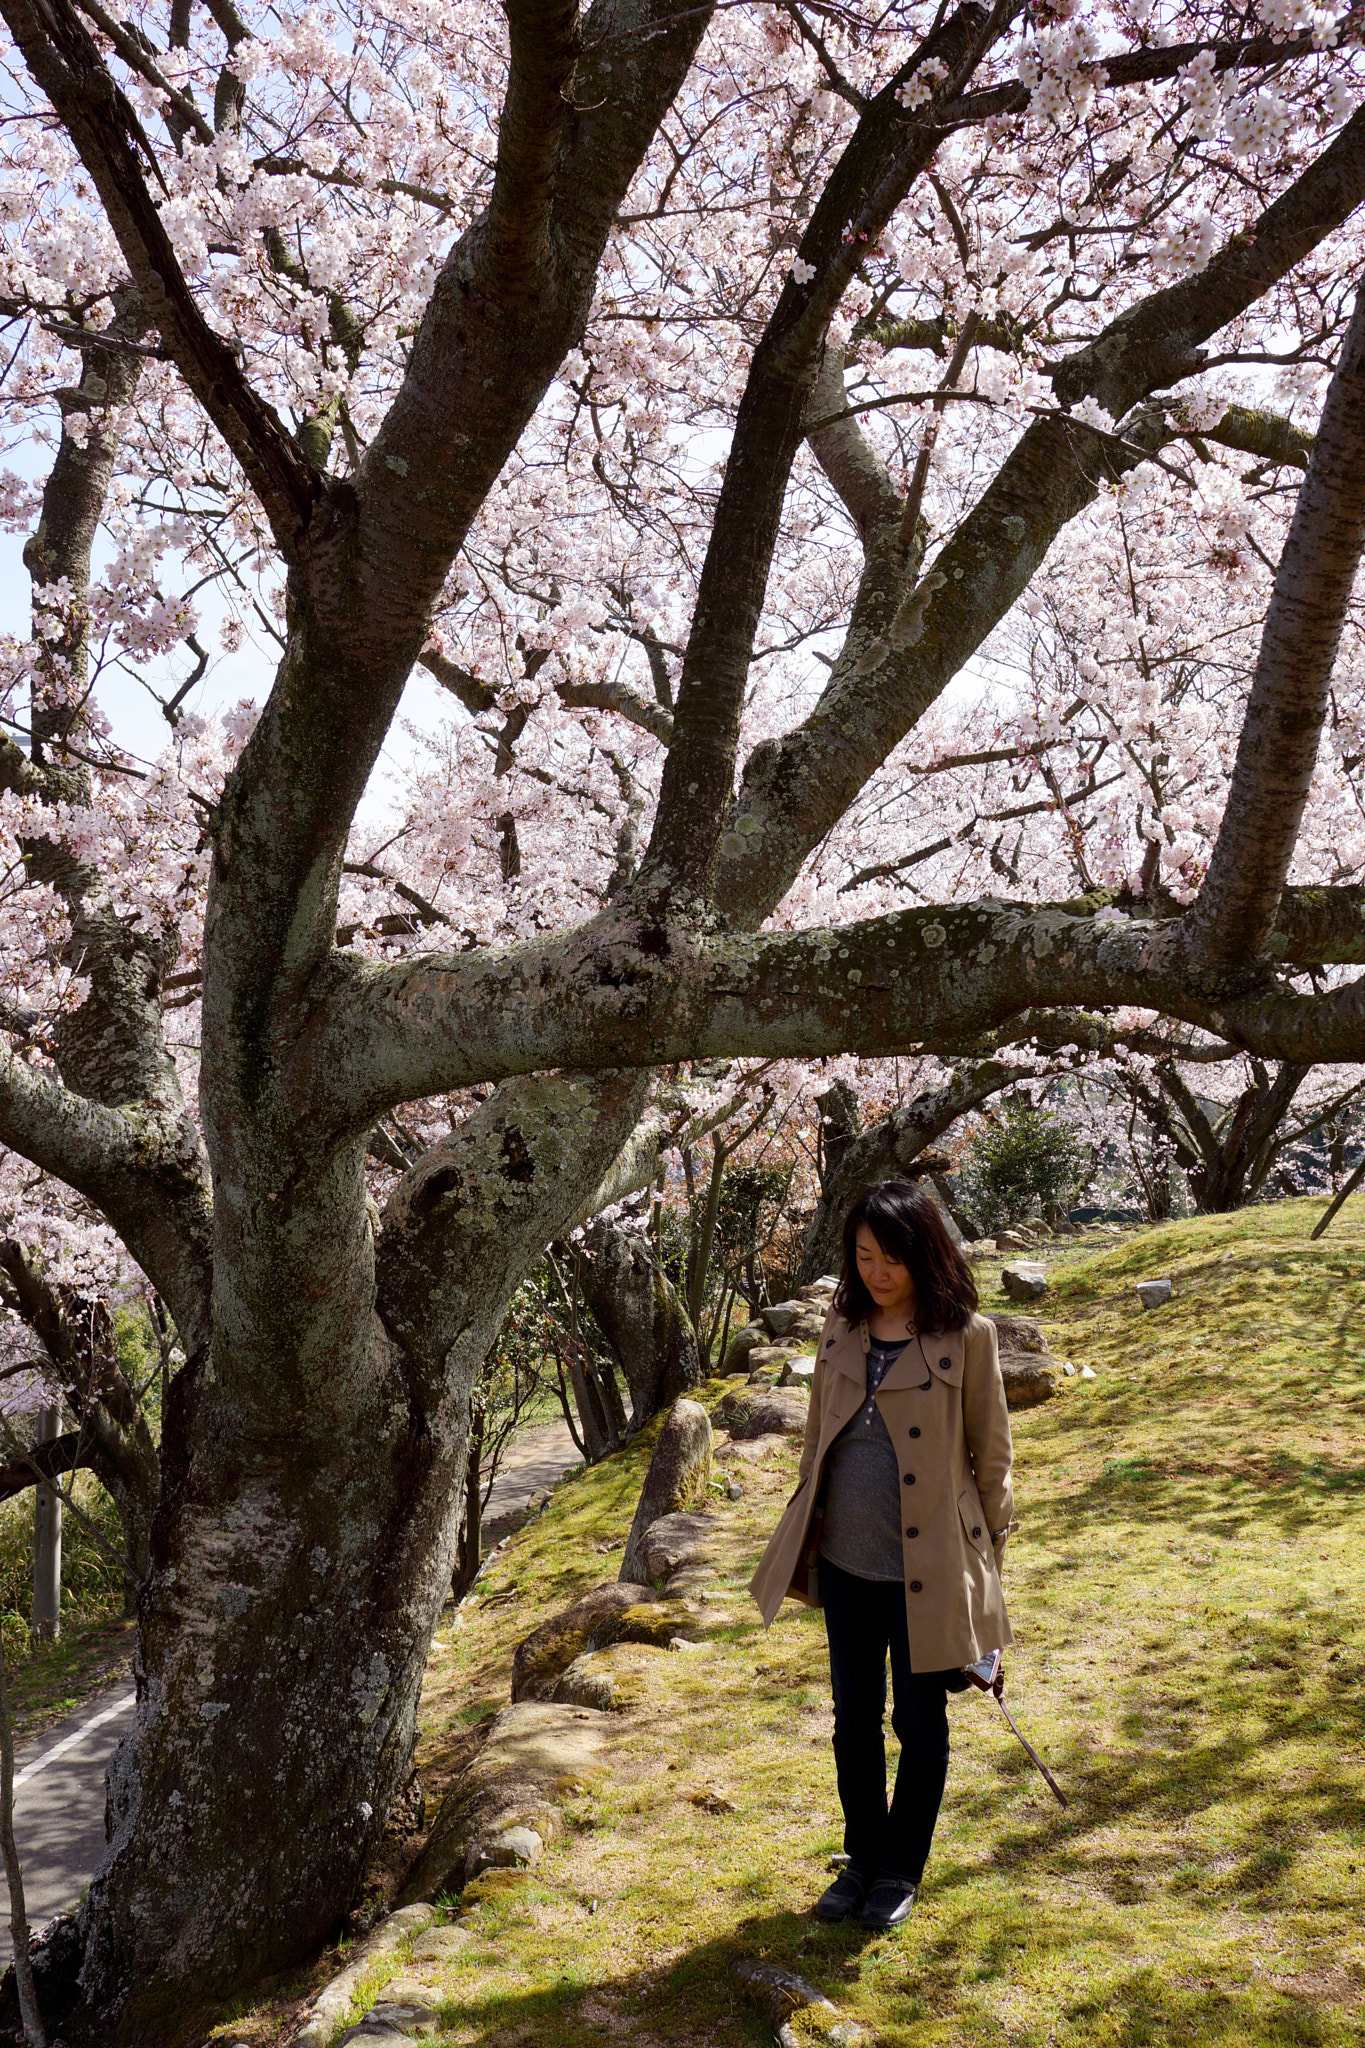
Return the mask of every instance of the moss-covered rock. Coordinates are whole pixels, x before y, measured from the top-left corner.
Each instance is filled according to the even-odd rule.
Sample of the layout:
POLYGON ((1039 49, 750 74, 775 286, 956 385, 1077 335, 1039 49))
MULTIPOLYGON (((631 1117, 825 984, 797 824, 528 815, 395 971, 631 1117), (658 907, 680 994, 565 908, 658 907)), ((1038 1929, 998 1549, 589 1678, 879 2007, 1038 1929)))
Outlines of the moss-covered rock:
POLYGON ((706 1500, 712 1471, 713 1430, 704 1409, 696 1400, 678 1399, 667 1417, 648 1467, 625 1550, 620 1575, 622 1582, 645 1583, 664 1574, 645 1566, 644 1547, 652 1526, 706 1500))
POLYGON ((1057 1380, 1049 1358, 1035 1354, 1010 1355, 1002 1353, 1000 1362, 1007 1403, 1010 1408, 1016 1410, 1032 1407, 1052 1397, 1056 1390, 1057 1380))
POLYGON ((744 1441, 767 1435, 799 1435, 804 1431, 808 1407, 808 1392, 796 1387, 768 1389, 747 1385, 724 1395, 711 1417, 714 1427, 727 1429, 733 1441, 744 1441))
POLYGON ((512 1696, 514 1701, 550 1701, 560 1675, 590 1646, 594 1624, 605 1614, 651 1600, 652 1588, 646 1583, 626 1580, 599 1586, 534 1630, 519 1644, 513 1659, 512 1696))
POLYGON ((589 1645, 594 1650, 616 1643, 650 1644, 664 1648, 676 1636, 692 1632, 696 1629, 696 1614, 685 1603, 673 1600, 658 1600, 604 1614, 594 1626, 589 1645))

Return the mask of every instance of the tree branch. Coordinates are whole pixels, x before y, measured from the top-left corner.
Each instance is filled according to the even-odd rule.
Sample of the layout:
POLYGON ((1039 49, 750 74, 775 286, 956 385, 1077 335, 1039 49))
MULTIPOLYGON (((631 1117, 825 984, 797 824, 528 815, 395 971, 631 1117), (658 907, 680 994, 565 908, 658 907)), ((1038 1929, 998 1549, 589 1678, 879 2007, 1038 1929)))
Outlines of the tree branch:
POLYGON ((1322 996, 1300 996, 1263 970, 1259 988, 1233 1006, 1225 1001, 1221 969, 1201 977, 1178 921, 1112 920, 1067 906, 1002 905, 987 900, 907 912, 824 931, 702 937, 615 909, 575 931, 503 951, 417 958, 390 965, 336 959, 337 986, 295 1052, 293 1114, 317 1134, 366 1130, 395 1104, 482 1082, 553 1069, 628 1069, 708 1057, 817 1057, 851 1050, 871 1055, 958 1047, 982 1033, 999 1031, 1024 1010, 1101 1009, 1130 1004, 1175 1017, 1264 1056, 1326 1062, 1365 1059, 1365 978, 1322 996))
MULTIPOLYGON (((746 768, 716 866, 715 902, 731 923, 749 925, 762 921, 790 887, 807 855, 1021 595, 1062 529, 1092 502, 1103 479, 1115 480, 1137 464, 1136 444, 1158 448, 1170 432, 1156 408, 1127 426, 1122 442, 1058 413, 1034 420, 929 571, 942 580, 925 597, 905 645, 862 648, 854 660, 838 663, 816 707, 802 726, 755 749, 746 768)), ((1053 373, 1077 399, 1092 388, 1111 409, 1187 372, 1199 343, 1251 303, 1365 200, 1365 114, 1362 108, 1300 179, 1198 276, 1152 296, 1110 323, 1099 337, 1053 373)))
POLYGON ((556 685, 556 693, 562 703, 571 708, 595 709, 614 713, 647 732, 667 746, 671 742, 674 726, 673 716, 660 704, 644 697, 625 682, 603 678, 597 681, 581 682, 563 681, 556 685))
POLYGON ((673 741, 666 761, 651 842, 641 873, 642 889, 706 896, 733 784, 741 707, 789 472, 805 427, 828 322, 859 261, 862 245, 876 237, 936 151, 940 138, 933 101, 908 122, 895 96, 900 85, 924 61, 946 61, 954 86, 967 77, 1005 26, 1004 17, 967 0, 866 107, 815 207, 800 244, 798 261, 814 272, 803 285, 790 276, 754 351, 740 404, 698 590, 693 626, 678 688, 673 741))
POLYGON ((1220 829, 1199 896, 1186 921, 1193 942, 1205 959, 1230 967, 1255 960, 1269 940, 1312 779, 1334 662, 1365 539, 1365 293, 1361 289, 1344 339, 1276 575, 1220 829))
POLYGON ((44 1481, 49 1482, 75 1470, 93 1468, 92 1449, 81 1432, 69 1432, 34 1446, 31 1452, 11 1459, 0 1466, 0 1500, 7 1500, 44 1481))
POLYGON ((549 239, 556 164, 565 109, 573 101, 570 85, 577 49, 577 0, 506 0, 510 37, 509 79, 499 126, 494 182, 485 223, 487 260, 499 267, 503 292, 536 291, 542 266, 551 258, 549 239))
POLYGON ((70 0, 3 0, 3 12, 34 78, 53 105, 93 183, 146 306, 187 383, 241 465, 266 514, 285 560, 295 559, 320 491, 320 482, 275 413, 249 385, 237 354, 210 329, 193 297, 143 175, 142 159, 156 169, 155 158, 129 102, 112 78, 70 0))

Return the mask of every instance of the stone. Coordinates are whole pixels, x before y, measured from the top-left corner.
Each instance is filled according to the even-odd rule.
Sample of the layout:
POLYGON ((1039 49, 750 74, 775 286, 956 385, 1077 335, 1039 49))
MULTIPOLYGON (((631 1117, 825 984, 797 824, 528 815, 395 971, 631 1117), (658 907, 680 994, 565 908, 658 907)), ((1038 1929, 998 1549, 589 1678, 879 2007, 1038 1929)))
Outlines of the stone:
POLYGON ((646 1583, 619 1581, 596 1587, 559 1614, 548 1619, 523 1640, 513 1656, 512 1700, 549 1700, 560 1675, 588 1646, 594 1623, 604 1613, 627 1608, 653 1597, 652 1589, 646 1583))
POLYGON ((1080 1377, 1084 1380, 1094 1380, 1096 1376, 1095 1372, 1087 1365, 1083 1365, 1080 1370, 1080 1377))
POLYGON ((1039 1299, 1046 1293, 1048 1284, 1043 1266, 1035 1262, 1017 1261, 1002 1270, 1002 1288, 1010 1299, 1022 1301, 1039 1299))
POLYGON ((690 1803, 701 1810, 713 1816, 729 1815, 738 1811, 735 1803, 722 1793, 711 1787, 704 1787, 690 1795, 690 1803))
POLYGON ((640 1703, 647 1691, 646 1661, 661 1655, 657 1647, 630 1643, 619 1643, 586 1653, 577 1659, 560 1678, 554 1694, 554 1702, 592 1708, 600 1712, 617 1713, 627 1711, 640 1703))
POLYGON ((643 1564, 643 1544, 652 1525, 706 1499, 711 1475, 713 1442, 711 1424, 701 1404, 683 1397, 676 1401, 663 1425, 647 1471, 625 1549, 619 1577, 622 1582, 642 1583, 667 1574, 649 1571, 643 1564))
POLYGON ((476 1762, 484 1769, 512 1763, 524 1773, 554 1785, 566 1778, 576 1779, 596 1774, 612 1736, 602 1717, 581 1709, 566 1710, 547 1703, 521 1703, 503 1709, 494 1722, 488 1741, 476 1762))
POLYGON ((613 1711, 618 1705, 617 1692, 611 1671, 602 1667, 599 1653, 586 1653, 576 1659, 560 1677, 552 1695, 553 1703, 586 1707, 605 1712, 613 1711))
POLYGON ((439 2015, 435 2007, 424 2000, 401 1999, 390 1995, 386 1986, 386 1995, 376 2002, 357 2028, 342 2036, 345 2041, 387 2041, 420 2038, 437 2033, 440 2029, 439 2015))
POLYGON ((996 1238, 982 1238, 970 1242, 963 1247, 969 1260, 975 1261, 995 1257, 1001 1248, 996 1238))
POLYGON ((731 1972, 776 2032, 780 2048, 797 2048, 797 2041, 838 2042, 840 2048, 871 2048, 875 2038, 859 2023, 839 2019, 833 2002, 813 1984, 783 1964, 746 1957, 731 1964, 731 1972), (798 2030, 789 2024, 796 2015, 810 2012, 816 2024, 812 2030, 809 2022, 798 2030))
POLYGON ((589 1648, 603 1648, 614 1643, 652 1644, 665 1648, 681 1629, 695 1627, 696 1617, 692 1609, 681 1600, 655 1600, 605 1615, 595 1626, 589 1648))
POLYGON ((786 1440, 785 1435, 767 1434, 748 1440, 727 1442, 718 1456, 728 1462, 738 1461, 748 1464, 760 1462, 782 1447, 786 1440))
POLYGON ((411 1949, 411 1961, 414 1967, 430 1964, 440 1964, 457 1961, 468 1951, 477 1945, 473 1934, 467 1929, 454 1924, 432 1926, 414 1942, 411 1949))
POLYGON ((1000 1354, 1048 1354, 1048 1342, 1040 1324, 1034 1318, 1009 1314, 995 1314, 988 1318, 996 1327, 1000 1354))
POLYGON ((570 1787, 576 1791, 606 1769, 606 1755, 617 1734, 609 1715, 586 1708, 541 1701, 522 1701, 505 1708, 493 1721, 485 1743, 449 1789, 404 1892, 408 1896, 463 1890, 482 1871, 511 1880, 515 1867, 492 1863, 493 1844, 516 1829, 531 1830, 545 1843, 553 1839, 563 1824, 558 1802, 570 1787))
POLYGON ((789 1359, 780 1382, 783 1386, 803 1386, 808 1392, 812 1384, 816 1361, 812 1354, 799 1354, 789 1359))
POLYGON ((544 1854, 544 1841, 539 1832, 526 1826, 513 1826, 492 1837, 484 1846, 481 1853, 486 1864, 495 1867, 533 1867, 544 1854))
POLYGON ((701 1509, 666 1516, 655 1522, 647 1531, 638 1552, 644 1577, 653 1585, 669 1577, 683 1565, 705 1562, 714 1556, 717 1523, 714 1515, 701 1509))
POLYGON ((441 1995, 435 1966, 428 1966, 425 1972, 401 1971, 383 1986, 376 2009, 395 2006, 431 2007, 441 1995))
POLYGON ((1076 1369, 1070 1361, 1061 1361, 1061 1369, 1064 1375, 1070 1377, 1075 1375, 1076 1369))
POLYGON ((782 1375, 792 1354, 788 1346, 764 1346, 753 1349, 748 1356, 748 1378, 750 1383, 756 1385, 780 1385, 782 1375))
POLYGON ((731 1376, 747 1372, 750 1351, 759 1346, 766 1346, 770 1341, 768 1332, 761 1322, 754 1322, 742 1328, 732 1336, 728 1344, 720 1370, 721 1376, 731 1376))
POLYGON ((296 2048, 329 2048, 361 1982, 377 1960, 395 1951, 405 1938, 428 1929, 436 1917, 434 1905, 417 1902, 403 1906, 384 1920, 353 1951, 345 1967, 318 1992, 308 2008, 302 2030, 294 2037, 296 2048))
POLYGON ((794 1387, 767 1389, 747 1386, 724 1395, 712 1415, 712 1422, 727 1429, 734 1444, 772 1434, 799 1435, 804 1432, 808 1407, 808 1396, 804 1390, 794 1387))
POLYGON ((997 1246, 1002 1250, 1011 1251, 1028 1249, 1032 1242, 1032 1234, 1017 1228, 1000 1230, 996 1237, 997 1246))
POLYGON ((798 1300, 789 1300, 778 1304, 770 1305, 760 1310, 759 1319, 774 1339, 779 1339, 787 1335, 793 1326, 809 1313, 808 1305, 798 1300))
POLYGON ((1045 1361, 1036 1354, 1017 1354, 1001 1353, 1000 1363, 1008 1408, 1015 1410, 1030 1408, 1052 1397, 1057 1385, 1055 1374, 1048 1368, 1052 1361, 1045 1361))
POLYGON ((1154 1309, 1171 1300, 1174 1294, 1173 1282, 1168 1276, 1137 1283, 1136 1290, 1141 1306, 1144 1310, 1154 1309))
POLYGON ((819 1308, 823 1314, 831 1305, 839 1283, 835 1278, 831 1277, 816 1281, 808 1287, 798 1290, 797 1299, 819 1308))

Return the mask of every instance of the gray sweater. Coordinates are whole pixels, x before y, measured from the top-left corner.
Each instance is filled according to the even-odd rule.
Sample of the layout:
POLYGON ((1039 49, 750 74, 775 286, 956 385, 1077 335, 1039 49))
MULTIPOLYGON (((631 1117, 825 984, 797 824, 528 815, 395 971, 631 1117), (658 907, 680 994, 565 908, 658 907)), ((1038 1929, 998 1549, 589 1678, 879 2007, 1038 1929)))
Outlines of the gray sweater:
POLYGON ((887 1343, 871 1338, 867 1361, 867 1390, 865 1402, 831 1445, 826 1465, 825 1516, 819 1546, 820 1555, 851 1574, 869 1580, 904 1582, 901 1518, 901 1482, 896 1452, 874 1397, 884 1377, 904 1347, 904 1341, 887 1343))

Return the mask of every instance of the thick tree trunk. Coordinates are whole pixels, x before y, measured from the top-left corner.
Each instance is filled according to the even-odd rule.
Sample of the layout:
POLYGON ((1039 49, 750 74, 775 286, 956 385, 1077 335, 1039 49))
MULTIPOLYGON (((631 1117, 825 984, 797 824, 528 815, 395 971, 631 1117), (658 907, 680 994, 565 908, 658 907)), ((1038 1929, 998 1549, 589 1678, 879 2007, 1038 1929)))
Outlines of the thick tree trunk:
POLYGON ((140 1612, 142 1676, 135 1728, 118 1749, 109 1774, 110 1848, 87 1899, 86 2000, 121 2007, 125 2039, 162 2043, 184 2026, 186 2002, 274 1972, 321 1942, 336 1928, 407 1770, 429 1641, 450 1584, 463 1507, 464 1417, 455 1393, 426 1411, 415 1428, 403 1360, 373 1320, 368 1335, 381 1394, 360 1418, 282 1454, 275 1431, 250 1439, 221 1415, 213 1378, 199 1395, 198 1452, 156 1522, 155 1569, 140 1612))

